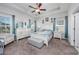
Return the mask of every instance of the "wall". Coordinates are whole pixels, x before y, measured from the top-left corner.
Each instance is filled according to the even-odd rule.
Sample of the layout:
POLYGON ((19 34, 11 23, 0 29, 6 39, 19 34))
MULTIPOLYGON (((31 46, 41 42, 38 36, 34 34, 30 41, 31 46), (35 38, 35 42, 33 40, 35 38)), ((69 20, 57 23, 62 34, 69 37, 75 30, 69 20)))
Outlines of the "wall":
POLYGON ((57 13, 52 13, 44 15, 43 15, 40 17, 38 18, 41 19, 45 17, 50 17, 55 18, 67 16, 69 14, 66 12, 61 12, 57 13))
MULTIPOLYGON (((16 23, 19 22, 27 22, 28 25, 29 21, 28 23, 29 19, 33 20, 33 18, 27 15, 15 12, 16 13, 11 13, 11 10, 10 13, 12 14, 4 13, 8 11, 5 11, 3 14, 2 10, 0 13, 0 16, 9 16, 10 17, 11 16, 12 18, 12 15, 15 15, 15 26, 16 28, 16 23)), ((12 35, 13 29, 13 25, 11 20, 11 25, 12 23, 11 27, 11 31, 10 31, 12 35)), ((15 27, 16 34, 17 33, 16 29, 17 30, 15 27)), ((25 28, 20 28, 23 29, 25 28)), ((27 28, 27 27, 26 26, 26 28, 27 28)), ((24 33, 25 35, 25 32, 24 33)))
POLYGON ((32 19, 30 18, 25 15, 15 15, 15 17, 16 23, 20 24, 22 21, 23 23, 26 22, 26 26, 29 22, 28 23, 29 19, 32 19))
POLYGON ((75 3, 77 4, 71 4, 71 5, 68 12, 68 29, 69 41, 72 46, 74 46, 74 12, 78 9, 79 5, 79 4, 75 3))
POLYGON ((50 17, 48 21, 45 20, 45 19, 41 19, 37 21, 37 26, 38 28, 37 27, 38 31, 40 29, 49 29, 53 31, 53 22, 51 22, 51 18, 50 17), (44 20, 44 24, 42 21, 44 20))
POLYGON ((69 15, 66 13, 68 12, 61 12, 63 13, 59 13, 51 14, 53 13, 46 15, 44 15, 38 19, 37 24, 37 26, 44 28, 50 29, 49 28, 53 30, 53 23, 51 23, 51 18, 55 19, 53 18, 55 18, 59 20, 59 18, 63 18, 65 21, 65 16, 69 15), (45 18, 45 17, 49 17, 49 22, 44 22, 46 23, 42 24, 42 20, 46 19, 45 18))

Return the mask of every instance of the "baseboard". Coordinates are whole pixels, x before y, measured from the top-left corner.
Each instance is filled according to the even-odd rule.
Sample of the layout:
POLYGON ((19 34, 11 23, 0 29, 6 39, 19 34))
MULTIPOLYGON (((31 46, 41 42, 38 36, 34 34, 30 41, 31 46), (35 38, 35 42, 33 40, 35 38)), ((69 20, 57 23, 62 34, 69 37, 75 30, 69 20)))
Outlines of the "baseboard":
MULTIPOLYGON (((62 38, 62 40, 69 40, 66 38, 62 38)), ((59 39, 61 38, 55 37, 53 38, 58 39, 59 39)))

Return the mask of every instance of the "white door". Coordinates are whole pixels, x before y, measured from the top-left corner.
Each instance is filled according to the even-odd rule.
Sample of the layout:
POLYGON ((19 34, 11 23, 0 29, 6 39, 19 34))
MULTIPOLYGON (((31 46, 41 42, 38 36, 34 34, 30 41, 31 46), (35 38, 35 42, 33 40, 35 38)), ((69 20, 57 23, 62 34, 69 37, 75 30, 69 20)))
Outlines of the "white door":
POLYGON ((74 18, 75 22, 75 34, 74 32, 75 36, 75 47, 79 48, 79 13, 76 13, 75 16, 75 20, 74 18))

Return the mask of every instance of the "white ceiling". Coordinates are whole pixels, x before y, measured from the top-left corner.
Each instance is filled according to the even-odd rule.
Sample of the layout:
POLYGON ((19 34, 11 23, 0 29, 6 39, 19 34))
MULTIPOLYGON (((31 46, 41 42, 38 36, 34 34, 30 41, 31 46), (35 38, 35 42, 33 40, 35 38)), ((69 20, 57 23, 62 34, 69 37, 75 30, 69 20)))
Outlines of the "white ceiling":
POLYGON ((24 14, 32 17, 36 17, 37 16, 35 15, 40 16, 53 13, 63 12, 67 12, 70 5, 71 4, 65 3, 43 3, 41 8, 45 8, 46 10, 47 11, 42 11, 40 15, 39 15, 36 13, 32 13, 31 11, 35 10, 27 6, 31 5, 35 7, 36 7, 36 4, 34 3, 0 3, 0 12, 2 12, 7 14, 7 13, 12 15, 13 14, 14 15, 16 13, 24 14), (55 8, 60 7, 60 9, 58 10, 55 8), (55 9, 56 9, 56 10, 55 11, 55 9), (11 12, 10 13, 10 11, 11 11, 11 12))

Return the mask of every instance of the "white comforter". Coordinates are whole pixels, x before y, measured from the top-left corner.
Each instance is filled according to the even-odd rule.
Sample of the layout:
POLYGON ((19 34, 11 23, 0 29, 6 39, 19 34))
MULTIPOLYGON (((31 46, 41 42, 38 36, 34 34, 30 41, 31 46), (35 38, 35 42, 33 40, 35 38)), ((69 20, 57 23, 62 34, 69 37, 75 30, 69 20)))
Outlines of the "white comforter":
POLYGON ((52 37, 53 36, 52 31, 41 31, 39 32, 31 33, 31 37, 34 38, 36 38, 44 41, 44 45, 45 43, 48 47, 48 43, 52 37))

